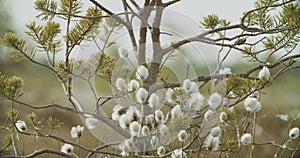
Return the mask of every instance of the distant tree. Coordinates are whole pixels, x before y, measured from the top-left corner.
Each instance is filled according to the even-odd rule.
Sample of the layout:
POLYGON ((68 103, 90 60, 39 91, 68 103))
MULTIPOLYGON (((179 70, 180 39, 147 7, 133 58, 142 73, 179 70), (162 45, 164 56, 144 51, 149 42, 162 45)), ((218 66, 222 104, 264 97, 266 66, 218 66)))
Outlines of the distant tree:
MULTIPOLYGON (((28 30, 26 34, 32 38, 36 45, 32 47, 24 40, 9 32, 1 39, 1 43, 12 50, 11 57, 17 61, 28 61, 49 70, 59 81, 66 96, 73 107, 52 103, 42 106, 33 105, 22 100, 24 80, 17 76, 10 77, 3 74, 0 78, 0 89, 1 97, 11 101, 11 109, 7 112, 13 124, 5 124, 0 126, 4 130, 10 135, 7 139, 9 145, 1 150, 11 148, 13 157, 20 157, 16 143, 16 134, 22 134, 38 138, 50 139, 64 144, 58 149, 46 148, 38 149, 24 157, 34 157, 46 153, 69 157, 80 157, 80 151, 87 151, 86 158, 97 154, 105 156, 127 157, 209 157, 211 153, 218 153, 219 157, 235 157, 238 151, 245 148, 249 149, 246 154, 253 158, 254 147, 260 145, 271 145, 279 150, 274 151, 274 157, 281 157, 283 152, 290 151, 292 158, 299 149, 299 128, 297 127, 291 129, 286 143, 271 141, 258 143, 255 139, 255 133, 257 114, 263 106, 260 101, 265 88, 273 84, 274 80, 288 71, 299 69, 300 52, 294 51, 300 39, 299 33, 300 27, 300 7, 294 0, 258 0, 254 2, 254 8, 243 13, 239 23, 233 24, 229 21, 214 14, 207 15, 200 24, 203 28, 197 35, 176 41, 169 41, 163 44, 162 35, 173 35, 163 30, 161 25, 165 10, 175 4, 180 5, 180 0, 172 0, 165 2, 161 0, 144 0, 143 2, 131 0, 122 0, 123 12, 116 13, 95 0, 84 1, 76 0, 35 0, 35 8, 40 13, 38 17, 41 22, 32 22, 26 25, 28 30), (17 104, 34 109, 42 109, 57 108, 69 112, 75 113, 82 117, 87 128, 93 133, 102 131, 104 144, 98 147, 92 148, 87 144, 75 143, 52 132, 62 124, 52 118, 47 119, 48 127, 39 125, 34 113, 29 113, 27 123, 17 116, 19 112, 13 105, 17 104), (174 72, 186 77, 173 83, 167 76, 167 62, 171 60, 176 61, 180 60, 178 53, 181 47, 190 45, 196 42, 218 47, 216 67, 210 68, 211 74, 191 73, 190 69, 195 69, 193 63, 180 66, 185 68, 187 72, 174 72), (250 66, 241 72, 232 72, 230 68, 224 68, 224 62, 229 59, 232 53, 242 54, 250 66), (108 54, 117 47, 115 37, 125 31, 131 45, 130 49, 118 48, 119 58, 108 54), (100 95, 95 82, 99 78, 111 84, 113 93, 109 96, 100 95), (86 47, 97 48, 94 54, 87 56, 88 60, 74 58, 74 53, 84 56, 78 49, 86 47), (240 103, 246 107, 242 110, 234 110, 235 106, 240 103), (117 104, 112 107, 104 106, 114 99, 117 104), (297 147, 288 146, 290 141, 298 141, 297 147), (89 91, 84 91, 82 87, 75 87, 81 84, 85 84, 89 91), (106 150, 106 148, 117 148, 120 150, 106 150), (82 100, 82 95, 90 99, 82 100)), ((71 137, 79 140, 82 136, 84 128, 80 125, 72 128, 71 137)))

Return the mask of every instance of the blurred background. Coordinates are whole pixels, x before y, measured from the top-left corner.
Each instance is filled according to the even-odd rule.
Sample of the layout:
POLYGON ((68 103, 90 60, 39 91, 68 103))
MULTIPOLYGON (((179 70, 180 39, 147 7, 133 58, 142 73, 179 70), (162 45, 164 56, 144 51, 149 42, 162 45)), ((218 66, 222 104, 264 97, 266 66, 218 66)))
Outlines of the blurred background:
MULTIPOLYGON (((286 131, 288 127, 300 126, 300 114, 298 113, 300 109, 300 71, 292 71, 277 79, 271 87, 266 89, 262 99, 262 110, 258 116, 258 142, 272 140, 276 142, 280 142, 282 138, 286 139, 288 135, 286 131), (290 117, 288 121, 281 120, 278 115, 286 114, 290 117), (289 124, 292 119, 296 119, 290 126, 289 124)), ((9 50, 0 44, 0 73, 12 76, 18 76, 22 77, 25 83, 24 92, 26 93, 20 99, 34 105, 44 105, 54 102, 62 105, 71 106, 68 102, 58 82, 52 72, 27 62, 15 62, 9 58, 9 50)), ((178 5, 175 5, 172 9, 185 15, 189 16, 190 19, 185 23, 177 21, 171 18, 169 22, 164 25, 174 27, 182 34, 186 34, 189 29, 188 34, 192 35, 196 33, 186 27, 200 27, 195 25, 195 21, 199 22, 203 17, 209 13, 214 13, 230 20, 234 23, 238 21, 241 14, 253 6, 253 1, 248 1, 230 0, 230 2, 224 1, 210 0, 212 1, 203 3, 199 2, 192 3, 189 1, 184 1, 178 5)), ((8 31, 14 32, 21 37, 27 38, 24 33, 25 29, 24 25, 34 20, 37 14, 33 8, 34 1, 30 0, 14 0, 8 1, 0 0, 0 38, 8 31)), ((33 111, 37 114, 37 119, 44 123, 51 116, 64 123, 61 129, 54 131, 68 140, 71 140, 70 132, 70 128, 78 124, 84 125, 79 117, 70 113, 66 113, 54 108, 47 110, 37 110, 33 111)), ((35 142, 39 146, 50 146, 54 148, 61 145, 49 140, 44 140, 34 141, 31 137, 20 135, 19 148, 21 154, 28 154, 35 150, 29 143, 35 142)), ((257 146, 253 157, 271 157, 276 149, 268 144, 267 146, 257 146)), ((0 99, 0 124, 10 123, 6 114, 10 107, 10 102, 0 99)), ((232 72, 241 72, 244 68, 249 66, 234 57, 232 61, 225 64, 232 69, 232 72)), ((85 144, 89 147, 94 147, 100 144, 86 129, 81 143, 85 144)), ((20 111, 19 118, 25 120, 27 115, 34 110, 17 105, 16 106, 20 111)), ((118 1, 103 0, 103 3, 117 11, 120 9, 118 1)), ((0 131, 0 149, 4 144, 4 138, 6 134, 4 131, 0 131)), ((211 49, 217 50, 216 48, 206 47, 200 51, 204 52, 211 49)), ((3 151, 0 155, 4 155, 12 151, 3 151)), ((294 51, 300 52, 299 48, 294 51)), ((243 107, 240 104, 238 108, 243 107)), ((213 55, 211 59, 215 59, 213 55)), ((291 146, 296 144, 290 144, 291 146)))

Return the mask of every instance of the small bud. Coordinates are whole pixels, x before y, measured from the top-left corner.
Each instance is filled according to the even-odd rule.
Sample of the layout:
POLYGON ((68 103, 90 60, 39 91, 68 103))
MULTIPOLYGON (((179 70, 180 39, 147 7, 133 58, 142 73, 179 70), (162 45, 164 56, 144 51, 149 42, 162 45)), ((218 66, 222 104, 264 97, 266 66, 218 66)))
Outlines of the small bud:
POLYGON ((15 124, 16 128, 21 132, 27 131, 26 130, 27 127, 25 122, 21 120, 18 120, 15 124))
POLYGON ((296 127, 292 128, 289 132, 289 136, 291 139, 295 139, 299 137, 300 131, 298 127, 296 127))
POLYGON ((65 143, 67 144, 64 144, 61 148, 61 152, 68 154, 72 154, 73 152, 73 146, 69 144, 65 143))
POLYGON ((146 99, 147 101, 148 95, 148 91, 147 90, 143 88, 139 88, 137 92, 136 93, 136 98, 138 102, 142 104, 145 103, 146 99))
POLYGON ((206 113, 204 115, 204 120, 207 121, 211 120, 213 117, 214 116, 214 112, 211 110, 210 110, 206 111, 206 113))
POLYGON ((160 146, 157 150, 157 154, 160 156, 164 155, 166 151, 166 149, 162 146, 160 146))
POLYGON ((71 137, 74 138, 80 138, 84 129, 84 127, 79 125, 75 126, 77 127, 72 127, 71 132, 71 137))
POLYGON ((129 129, 132 137, 133 136, 137 136, 139 132, 140 128, 140 126, 138 122, 136 121, 135 121, 131 123, 129 127, 129 129))
POLYGON ((126 85, 125 80, 121 78, 117 78, 116 82, 116 86, 117 90, 122 91, 124 91, 126 89, 126 85))
POLYGON ((261 103, 256 99, 258 98, 248 97, 247 97, 244 102, 244 105, 247 111, 252 112, 256 112, 260 111, 261 107, 261 103))
POLYGON ((210 136, 211 135, 214 137, 220 137, 222 133, 221 128, 219 126, 215 126, 217 127, 212 128, 210 132, 210 136))
POLYGON ((95 129, 96 128, 98 124, 98 120, 92 116, 88 115, 86 119, 85 120, 86 124, 89 130, 90 129, 95 129))
POLYGON ((268 68, 269 67, 264 66, 262 69, 262 70, 259 71, 258 78, 262 79, 263 78, 267 78, 267 80, 270 76, 270 72, 268 68))
POLYGON ((213 109, 216 109, 220 104, 221 106, 222 100, 221 94, 220 96, 218 93, 217 93, 213 93, 209 98, 208 102, 209 106, 213 109))
POLYGON ((159 103, 159 96, 154 93, 152 93, 149 98, 149 107, 153 108, 154 107, 158 105, 159 103))
POLYGON ((250 145, 252 142, 252 138, 251 134, 247 133, 246 133, 242 135, 241 139, 241 143, 245 145, 250 145))
POLYGON ((186 140, 188 137, 188 133, 184 130, 180 130, 180 132, 178 134, 178 140, 182 142, 186 140))
POLYGON ((135 80, 131 80, 128 84, 128 91, 136 91, 140 86, 139 82, 135 80))
POLYGON ((139 80, 144 80, 148 77, 149 73, 147 68, 145 66, 141 65, 142 66, 139 66, 136 72, 136 78, 139 80))
POLYGON ((227 113, 223 112, 222 111, 219 117, 220 122, 227 122, 229 119, 227 113))

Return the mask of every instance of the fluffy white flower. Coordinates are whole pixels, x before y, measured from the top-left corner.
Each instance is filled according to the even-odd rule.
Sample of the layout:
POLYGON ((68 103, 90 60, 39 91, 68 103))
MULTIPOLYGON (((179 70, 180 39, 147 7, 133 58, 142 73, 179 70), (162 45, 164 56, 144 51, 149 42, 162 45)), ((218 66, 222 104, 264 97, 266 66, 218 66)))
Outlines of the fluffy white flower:
POLYGON ((187 94, 192 85, 191 83, 192 83, 189 79, 185 79, 183 82, 182 87, 184 91, 185 89, 185 91, 187 94))
POLYGON ((149 114, 151 115, 147 115, 145 118, 145 124, 149 126, 151 126, 154 122, 155 119, 153 114, 149 114))
POLYGON ((171 155, 171 158, 186 158, 187 156, 185 152, 184 153, 182 149, 177 149, 173 151, 171 155))
POLYGON ((65 143, 67 144, 65 144, 62 146, 61 147, 61 152, 68 154, 72 154, 73 152, 73 146, 69 144, 65 143))
POLYGON ((152 147, 157 147, 159 144, 159 140, 157 136, 152 136, 150 140, 150 143, 152 147))
POLYGON ((169 132, 169 127, 168 129, 167 125, 163 124, 161 124, 159 128, 159 130, 160 134, 164 136, 168 136, 169 132))
POLYGON ((289 132, 289 136, 291 139, 295 139, 299 137, 300 131, 298 127, 296 127, 292 128, 289 132))
POLYGON ((241 139, 241 143, 245 145, 250 145, 252 142, 252 138, 251 134, 247 133, 246 133, 242 135, 241 139))
POLYGON ((117 78, 116 82, 116 86, 117 90, 122 91, 124 91, 126 89, 126 85, 125 80, 121 78, 117 78))
POLYGON ((165 154, 166 150, 163 146, 160 146, 159 148, 158 146, 157 153, 160 157, 161 156, 165 154))
POLYGON ((211 110, 209 110, 205 112, 204 116, 204 120, 207 121, 211 120, 213 118, 214 114, 215 113, 211 110))
POLYGON ((252 112, 256 112, 260 111, 261 107, 261 103, 256 99, 258 98, 247 97, 244 102, 244 105, 247 111, 252 112))
POLYGON ((227 67, 224 68, 219 70, 219 74, 232 74, 231 69, 227 67))
POLYGON ((121 153, 120 153, 122 157, 126 157, 130 155, 129 154, 127 151, 123 150, 122 151, 121 153))
POLYGON ((97 127, 98 123, 98 119, 97 119, 90 115, 89 114, 85 120, 86 124, 89 130, 90 129, 95 129, 97 127))
POLYGON ((220 137, 222 133, 221 128, 219 126, 215 126, 217 127, 212 128, 210 132, 210 136, 211 135, 214 137, 220 137))
POLYGON ((177 105, 171 109, 171 117, 172 119, 181 117, 182 113, 181 106, 179 105, 177 105))
POLYGON ((213 137, 212 135, 208 135, 204 141, 203 146, 204 147, 208 148, 208 150, 212 151, 216 151, 218 149, 220 141, 220 137, 213 137))
POLYGON ((205 100, 204 96, 199 93, 193 93, 189 102, 189 106, 192 110, 197 111, 199 111, 202 107, 204 104, 204 98, 205 100))
POLYGON ((143 126, 142 129, 142 135, 145 136, 149 135, 150 134, 150 130, 148 126, 143 126))
POLYGON ((188 94, 191 94, 199 92, 199 88, 197 84, 198 83, 192 82, 191 83, 191 87, 188 91, 188 94))
POLYGON ((84 129, 84 127, 79 125, 75 126, 77 127, 72 127, 71 130, 71 137, 74 138, 80 138, 84 129))
POLYGON ((266 77, 264 78, 269 78, 270 77, 270 73, 269 69, 265 66, 262 68, 263 69, 259 71, 258 78, 262 79, 262 78, 266 77))
POLYGON ((229 118, 228 117, 227 113, 223 112, 222 111, 219 117, 219 121, 222 122, 227 122, 229 118))
POLYGON ((142 117, 141 113, 139 109, 136 109, 138 108, 134 106, 131 106, 127 109, 126 114, 128 115, 132 118, 130 119, 136 121, 138 120, 138 118, 142 117))
POLYGON ((209 106, 213 109, 216 109, 220 104, 221 106, 222 100, 221 94, 220 96, 218 93, 217 93, 213 93, 209 98, 208 102, 209 106))
POLYGON ((149 107, 153 108, 154 107, 158 105, 159 103, 159 96, 154 93, 152 93, 149 98, 149 107))
POLYGON ((188 79, 187 79, 183 81, 183 83, 182 87, 185 92, 189 94, 195 93, 198 92, 199 89, 198 88, 197 84, 194 82, 192 82, 188 79))
POLYGON ((131 135, 132 136, 137 136, 139 132, 140 128, 140 124, 136 121, 132 121, 134 122, 131 122, 129 128, 131 135))
POLYGON ((21 120, 18 120, 15 124, 16 128, 21 132, 24 132, 25 131, 27 127, 25 122, 21 120))
POLYGON ((147 100, 148 96, 148 91, 147 90, 143 88, 139 88, 137 92, 136 93, 136 98, 138 102, 142 104, 143 103, 147 100))
POLYGON ((125 151, 131 150, 134 145, 133 146, 132 139, 127 139, 125 140, 120 144, 118 146, 120 150, 125 151))
POLYGON ((118 104, 113 107, 112 120, 118 121, 121 115, 125 113, 126 112, 124 107, 118 104))
POLYGON ((178 134, 178 140, 182 142, 186 140, 189 136, 187 132, 184 130, 180 130, 178 134))
POLYGON ((128 91, 136 91, 140 86, 139 82, 136 80, 130 80, 130 82, 128 84, 128 91))
POLYGON ((118 53, 121 58, 127 58, 128 57, 128 53, 127 49, 126 49, 122 47, 118 48, 118 53))
POLYGON ((281 115, 276 115, 276 117, 277 117, 284 121, 288 121, 289 120, 289 116, 286 114, 279 114, 281 115))
POLYGON ((139 80, 144 80, 148 77, 149 73, 147 68, 143 65, 142 65, 138 67, 136 73, 136 78, 139 80))
POLYGON ((170 88, 168 88, 165 94, 165 101, 169 103, 173 103, 173 99, 172 101, 174 90, 170 88))
POLYGON ((156 122, 162 122, 164 119, 164 115, 162 111, 160 110, 156 110, 155 113, 155 118, 156 122))
POLYGON ((127 114, 125 114, 121 116, 119 120, 119 126, 124 129, 130 128, 129 127, 129 126, 132 120, 131 121, 131 116, 127 114))

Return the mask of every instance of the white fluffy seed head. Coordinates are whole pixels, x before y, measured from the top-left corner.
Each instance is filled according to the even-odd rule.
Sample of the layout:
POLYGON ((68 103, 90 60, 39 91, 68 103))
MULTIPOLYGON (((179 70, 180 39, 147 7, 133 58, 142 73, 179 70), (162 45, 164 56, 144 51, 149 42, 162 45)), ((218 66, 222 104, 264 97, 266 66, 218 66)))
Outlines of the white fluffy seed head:
POLYGON ((248 133, 246 133, 242 135, 241 139, 241 143, 244 145, 250 145, 252 142, 252 135, 248 133))
POLYGON ((15 124, 16 128, 21 132, 22 132, 26 131, 27 127, 25 122, 21 120, 18 120, 15 124))
POLYGON ((155 118, 156 122, 161 123, 164 119, 164 115, 162 111, 160 110, 156 110, 155 113, 155 118))
POLYGON ((219 70, 219 74, 232 74, 231 69, 227 67, 224 68, 219 70))
POLYGON ((155 119, 153 114, 149 114, 151 115, 147 115, 145 118, 145 124, 149 126, 151 126, 154 122, 155 119))
POLYGON ((139 88, 137 92, 136 93, 136 97, 137 101, 141 104, 145 103, 146 99, 147 101, 148 95, 148 91, 147 90, 143 88, 139 88))
POLYGON ((173 151, 171 155, 171 158, 186 158, 187 156, 185 152, 184 153, 182 149, 177 149, 173 151))
POLYGON ((179 105, 177 105, 171 109, 171 117, 172 119, 181 117, 182 113, 181 106, 179 105))
POLYGON ((142 135, 144 136, 148 136, 150 134, 150 130, 148 126, 143 126, 142 129, 142 135))
POLYGON ((72 154, 73 152, 73 146, 70 144, 66 144, 68 143, 64 144, 65 145, 61 146, 61 152, 68 154, 72 154))
POLYGON ((226 112, 221 112, 220 116, 219 117, 219 121, 222 122, 226 122, 230 119, 229 118, 226 112))
POLYGON ((116 82, 116 86, 117 90, 122 91, 124 91, 126 89, 126 85, 125 80, 121 78, 117 78, 116 82))
POLYGON ((178 140, 182 142, 186 140, 189 136, 187 132, 184 130, 180 130, 178 134, 178 140))
POLYGON ((191 96, 191 98, 189 102, 189 107, 194 111, 199 111, 202 107, 204 104, 204 98, 205 100, 204 96, 199 93, 193 93, 191 96))
POLYGON ((174 90, 170 88, 168 88, 165 94, 165 101, 169 103, 173 103, 173 99, 171 98, 173 98, 174 90))
MULTIPOLYGON (((124 107, 118 104, 113 107, 112 120, 117 121, 119 121, 119 119, 122 113, 121 111, 123 111, 124 107)), ((125 114, 125 111, 124 112, 125 114)))
POLYGON ((149 73, 147 68, 143 65, 142 65, 138 67, 136 73, 136 78, 139 80, 144 80, 148 77, 149 73))
POLYGON ((159 103, 159 97, 160 96, 156 95, 156 93, 152 93, 149 98, 149 107, 152 107, 150 108, 156 107, 159 103))
POLYGON ((124 114, 120 117, 119 122, 119 126, 124 129, 130 128, 129 127, 129 126, 132 120, 130 115, 126 114, 124 114))
POLYGON ((214 116, 214 112, 211 110, 210 110, 206 111, 206 113, 204 115, 204 120, 207 121, 211 120, 213 117, 214 116))
POLYGON ((160 146, 159 141, 159 140, 157 136, 152 136, 150 140, 150 143, 152 147, 157 147, 159 144, 160 146))
POLYGON ((136 91, 140 86, 139 82, 136 80, 131 80, 128 84, 128 91, 136 91))
POLYGON ((220 137, 213 137, 212 135, 208 135, 204 141, 203 146, 207 148, 208 148, 209 151, 216 151, 218 149, 220 141, 220 137))
POLYGON ((166 149, 162 146, 160 146, 159 148, 158 146, 157 153, 160 157, 161 156, 165 154, 166 153, 166 149))
POLYGON ((76 126, 71 128, 71 137, 74 138, 80 138, 84 129, 84 127, 79 125, 76 126))
POLYGON ((246 109, 246 111, 252 112, 256 112, 260 111, 261 107, 261 103, 256 99, 258 98, 248 97, 244 100, 244 105, 246 109))
POLYGON ((159 128, 159 130, 160 134, 164 136, 168 136, 169 132, 169 127, 168 129, 167 125, 163 124, 161 124, 159 128))
POLYGON ((127 58, 128 57, 128 53, 127 49, 126 49, 122 47, 118 48, 118 53, 121 58, 127 58))
POLYGON ((296 127, 292 128, 289 132, 289 136, 291 139, 295 139, 299 137, 300 131, 298 127, 296 127))
POLYGON ((182 87, 186 92, 188 92, 192 85, 191 83, 192 83, 189 79, 185 79, 183 82, 182 87))
POLYGON ((131 135, 132 136, 137 136, 139 132, 140 128, 140 126, 138 122, 137 121, 133 121, 132 123, 131 121, 129 128, 131 135))
POLYGON ((213 93, 209 98, 208 102, 209 106, 213 109, 216 109, 220 104, 221 106, 222 100, 221 94, 220 96, 218 93, 217 93, 213 93))
POLYGON ((267 80, 270 76, 270 72, 268 68, 269 67, 264 66, 262 69, 262 70, 259 71, 258 78, 262 79, 263 78, 267 78, 267 80))
POLYGON ((88 129, 95 129, 97 127, 98 123, 98 119, 95 118, 95 117, 88 115, 86 119, 85 118, 85 122, 86 124, 88 129))
POLYGON ((211 135, 214 137, 220 137, 222 133, 221 128, 219 126, 215 126, 217 127, 212 128, 210 132, 210 136, 211 135))

